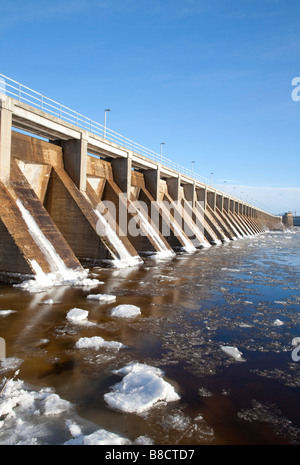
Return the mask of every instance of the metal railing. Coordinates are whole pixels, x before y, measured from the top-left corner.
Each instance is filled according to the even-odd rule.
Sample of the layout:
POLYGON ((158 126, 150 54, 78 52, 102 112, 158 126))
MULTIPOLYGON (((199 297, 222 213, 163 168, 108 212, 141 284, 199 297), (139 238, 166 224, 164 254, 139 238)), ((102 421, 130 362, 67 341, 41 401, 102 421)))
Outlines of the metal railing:
POLYGON ((71 124, 75 125, 80 128, 90 132, 107 140, 134 152, 150 160, 161 164, 180 173, 190 177, 206 185, 213 185, 206 178, 191 170, 143 146, 91 119, 75 111, 60 103, 55 101, 32 89, 0 73, 0 92, 12 97, 24 103, 28 104, 71 124))

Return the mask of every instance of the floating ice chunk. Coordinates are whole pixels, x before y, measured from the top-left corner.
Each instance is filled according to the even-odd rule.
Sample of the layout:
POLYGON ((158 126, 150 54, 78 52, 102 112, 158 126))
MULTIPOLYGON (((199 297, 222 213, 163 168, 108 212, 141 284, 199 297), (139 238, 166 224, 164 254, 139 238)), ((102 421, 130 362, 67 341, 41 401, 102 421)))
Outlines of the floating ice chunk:
POLYGON ((116 296, 112 295, 104 294, 91 294, 87 296, 88 301, 89 300, 96 300, 102 302, 112 302, 116 300, 116 296))
POLYGON ((53 305, 54 303, 53 299, 48 299, 39 303, 44 304, 53 305))
POLYGON ((140 308, 136 306, 127 304, 123 304, 115 307, 111 310, 111 316, 121 318, 133 318, 140 314, 141 314, 140 308))
POLYGON ((7 316, 11 314, 17 312, 14 310, 0 310, 0 316, 7 316))
POLYGON ((276 319, 273 323, 274 326, 280 326, 284 324, 283 321, 279 320, 281 319, 276 319))
POLYGON ((207 388, 203 387, 202 387, 198 389, 199 395, 203 397, 209 397, 213 396, 213 393, 208 390, 207 388))
POLYGON ((118 350, 124 348, 126 348, 126 346, 119 342, 115 341, 105 341, 102 337, 98 336, 93 336, 95 337, 83 337, 79 339, 76 343, 76 348, 83 349, 95 349, 104 348, 118 350))
POLYGON ((126 438, 111 432, 109 432, 103 429, 100 429, 89 435, 82 435, 75 438, 69 441, 65 442, 65 445, 128 445, 132 443, 126 438))
POLYGON ((48 416, 49 415, 58 415, 70 409, 71 403, 66 400, 60 398, 57 394, 53 393, 47 396, 44 402, 44 415, 48 416))
POLYGON ((29 389, 21 380, 8 379, 1 389, 0 416, 2 420, 0 430, 0 445, 39 444, 45 443, 53 433, 54 421, 53 414, 58 418, 56 425, 61 423, 60 416, 65 415, 65 412, 70 410, 71 404, 67 401, 62 399, 49 388, 44 388, 38 391, 29 389))
POLYGON ((135 445, 152 445, 153 443, 152 439, 147 436, 139 436, 134 442, 135 445))
POLYGON ((109 432, 103 429, 96 430, 96 431, 88 435, 83 434, 80 426, 79 426, 75 422, 68 420, 66 424, 71 435, 74 438, 64 443, 66 445, 128 445, 132 444, 139 445, 152 445, 153 441, 147 436, 139 436, 133 443, 128 439, 115 433, 109 432))
POLYGON ((242 270, 233 268, 227 268, 225 267, 220 270, 222 271, 237 272, 239 272, 242 270))
POLYGON ((70 420, 67 420, 66 423, 66 425, 69 431, 73 438, 74 438, 78 437, 82 435, 82 431, 80 427, 75 423, 70 420))
POLYGON ((143 364, 137 363, 132 363, 114 372, 115 374, 124 375, 123 380, 119 383, 112 387, 112 392, 105 394, 104 398, 108 405, 114 409, 132 413, 140 413, 149 409, 159 401, 167 401, 165 402, 177 401, 180 397, 175 391, 173 386, 162 379, 163 373, 160 369, 143 364))
POLYGON ((74 308, 70 310, 69 311, 67 314, 67 319, 74 322, 78 322, 86 320, 88 316, 88 311, 77 308, 74 308))
POLYGON ((15 370, 23 363, 23 360, 16 357, 7 357, 5 358, 1 358, 0 361, 0 373, 2 373, 15 370))
POLYGON ((106 431, 107 430, 101 429, 93 433, 88 436, 85 436, 83 443, 85 445, 107 445, 105 444, 114 445, 127 445, 131 443, 128 439, 114 433, 106 431))
POLYGON ((243 357, 242 359, 242 354, 236 347, 230 346, 221 346, 222 351, 234 358, 235 360, 240 361, 244 361, 243 357))

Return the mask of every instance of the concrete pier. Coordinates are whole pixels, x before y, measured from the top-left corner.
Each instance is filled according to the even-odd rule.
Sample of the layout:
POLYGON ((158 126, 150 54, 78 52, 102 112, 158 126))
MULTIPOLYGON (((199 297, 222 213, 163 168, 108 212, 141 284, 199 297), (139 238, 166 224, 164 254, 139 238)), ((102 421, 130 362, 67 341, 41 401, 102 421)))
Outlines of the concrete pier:
POLYGON ((36 228, 50 244, 68 269, 81 269, 85 265, 107 264, 125 257, 138 258, 144 255, 164 253, 172 257, 176 251, 185 250, 190 251, 254 235, 282 224, 282 218, 267 213, 172 169, 61 119, 0 93, 0 276, 2 280, 20 280, 22 276, 35 275, 39 269, 46 273, 52 272, 54 266, 46 255, 41 244, 34 236, 32 228, 36 228))

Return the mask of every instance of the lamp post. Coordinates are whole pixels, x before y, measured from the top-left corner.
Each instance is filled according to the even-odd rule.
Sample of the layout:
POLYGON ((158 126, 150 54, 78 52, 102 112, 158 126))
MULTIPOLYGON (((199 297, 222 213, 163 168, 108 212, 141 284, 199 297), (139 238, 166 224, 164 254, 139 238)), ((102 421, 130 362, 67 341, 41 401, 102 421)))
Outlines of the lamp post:
POLYGON ((195 161, 192 161, 191 164, 191 170, 193 173, 193 167, 195 163, 195 161))
POLYGON ((212 185, 212 177, 214 174, 215 173, 210 173, 210 185, 212 185))
POLYGON ((163 141, 160 145, 160 152, 161 164, 162 162, 162 145, 166 145, 165 144, 163 141))
POLYGON ((103 135, 104 139, 106 135, 106 113, 112 110, 110 109, 105 109, 104 114, 104 126, 103 135))

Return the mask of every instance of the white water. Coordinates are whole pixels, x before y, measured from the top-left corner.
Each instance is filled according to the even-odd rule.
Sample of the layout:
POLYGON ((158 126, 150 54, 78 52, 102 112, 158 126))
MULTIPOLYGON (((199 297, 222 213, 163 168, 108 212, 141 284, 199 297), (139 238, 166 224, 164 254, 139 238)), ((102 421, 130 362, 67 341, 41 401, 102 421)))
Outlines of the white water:
POLYGON ((132 203, 131 202, 131 206, 137 214, 144 228, 148 234, 154 241, 158 250, 158 251, 155 255, 156 258, 169 258, 175 256, 175 255, 174 251, 169 249, 164 243, 161 239, 158 232, 156 231, 148 220, 138 208, 132 203))
POLYGON ((138 265, 142 263, 142 259, 138 256, 132 256, 128 251, 114 230, 106 220, 96 208, 95 212, 98 218, 97 229, 98 235, 99 232, 108 237, 109 240, 119 255, 118 258, 111 249, 110 252, 114 258, 113 265, 117 268, 121 268, 138 265))
POLYGON ((36 274, 35 279, 26 281, 18 286, 31 292, 39 292, 44 289, 54 286, 66 284, 78 286, 93 286, 99 284, 98 280, 87 279, 88 271, 79 268, 76 270, 67 268, 64 262, 57 253, 51 242, 47 239, 30 213, 18 198, 16 203, 28 228, 30 234, 45 257, 50 266, 51 272, 46 275, 36 260, 32 260, 30 261, 32 268, 36 274))
POLYGON ((183 247, 184 251, 189 252, 187 253, 192 253, 196 251, 196 248, 190 241, 182 232, 179 226, 172 220, 170 220, 171 224, 173 228, 174 232, 175 235, 181 238, 182 242, 184 245, 183 247))
POLYGON ((23 205, 21 201, 17 199, 16 203, 21 212, 22 216, 26 223, 28 227, 30 233, 32 237, 44 255, 48 262, 50 266, 52 272, 59 272, 63 274, 67 271, 67 269, 64 262, 58 254, 53 246, 50 242, 45 236, 39 227, 34 219, 29 212, 23 205))

